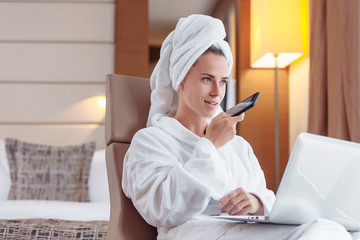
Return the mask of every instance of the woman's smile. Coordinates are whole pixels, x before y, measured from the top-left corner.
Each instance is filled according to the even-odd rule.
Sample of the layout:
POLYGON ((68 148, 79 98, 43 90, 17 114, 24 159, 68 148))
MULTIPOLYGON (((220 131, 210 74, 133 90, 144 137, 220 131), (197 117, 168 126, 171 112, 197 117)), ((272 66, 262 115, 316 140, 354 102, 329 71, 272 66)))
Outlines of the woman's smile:
POLYGON ((216 108, 218 105, 218 103, 210 100, 211 101, 204 100, 204 102, 212 108, 216 108))

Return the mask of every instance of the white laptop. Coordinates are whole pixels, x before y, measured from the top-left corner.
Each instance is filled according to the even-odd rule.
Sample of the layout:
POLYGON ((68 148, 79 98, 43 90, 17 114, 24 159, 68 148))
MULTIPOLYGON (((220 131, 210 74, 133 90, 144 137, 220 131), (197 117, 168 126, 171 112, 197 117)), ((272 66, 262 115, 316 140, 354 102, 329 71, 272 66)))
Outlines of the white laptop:
POLYGON ((360 144, 352 142, 306 133, 301 133, 298 137, 285 171, 279 187, 273 208, 269 216, 227 216, 221 215, 213 217, 228 219, 238 221, 275 223, 282 224, 302 224, 320 218, 324 218, 333 220, 341 224, 348 230, 360 231, 360 144))

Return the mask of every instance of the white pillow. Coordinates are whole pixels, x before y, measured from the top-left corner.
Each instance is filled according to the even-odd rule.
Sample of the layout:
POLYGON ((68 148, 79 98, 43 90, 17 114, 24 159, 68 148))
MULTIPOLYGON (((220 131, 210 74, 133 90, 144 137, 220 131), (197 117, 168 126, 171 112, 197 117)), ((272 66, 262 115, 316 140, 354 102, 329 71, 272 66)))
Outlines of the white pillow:
POLYGON ((90 202, 109 202, 110 200, 109 195, 109 191, 107 173, 105 157, 105 149, 101 150, 95 151, 93 157, 90 169, 90 173, 88 182, 90 202))
POLYGON ((5 143, 4 141, 0 139, 0 200, 7 200, 10 189, 11 182, 10 177, 10 172, 7 158, 6 154, 5 143))

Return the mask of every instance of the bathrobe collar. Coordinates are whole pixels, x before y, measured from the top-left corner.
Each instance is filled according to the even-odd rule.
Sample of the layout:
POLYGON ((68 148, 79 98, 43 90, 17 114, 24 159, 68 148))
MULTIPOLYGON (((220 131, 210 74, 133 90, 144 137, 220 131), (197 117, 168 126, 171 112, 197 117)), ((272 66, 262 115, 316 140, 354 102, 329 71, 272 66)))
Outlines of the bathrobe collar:
POLYGON ((174 118, 164 114, 159 113, 157 116, 152 119, 152 122, 153 126, 157 127, 168 133, 170 135, 177 139, 179 141, 183 142, 183 143, 192 147, 195 147, 196 143, 200 140, 200 137, 195 134, 185 127, 177 120, 174 118))

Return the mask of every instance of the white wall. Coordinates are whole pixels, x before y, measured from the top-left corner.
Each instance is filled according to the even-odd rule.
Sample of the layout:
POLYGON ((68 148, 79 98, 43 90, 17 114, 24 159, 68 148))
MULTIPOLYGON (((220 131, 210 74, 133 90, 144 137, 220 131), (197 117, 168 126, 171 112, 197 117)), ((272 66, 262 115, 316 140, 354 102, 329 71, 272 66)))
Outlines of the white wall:
POLYGON ((34 1, 0 1, 0 135, 0 139, 12 137, 43 144, 60 145, 79 144, 86 141, 96 140, 98 149, 104 148, 104 122, 105 110, 98 106, 96 101, 98 96, 105 96, 105 75, 114 71, 114 36, 115 0, 96 0, 88 1, 84 0, 34 1))

